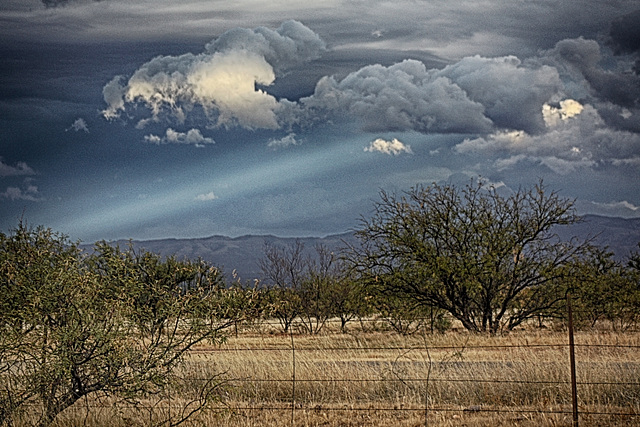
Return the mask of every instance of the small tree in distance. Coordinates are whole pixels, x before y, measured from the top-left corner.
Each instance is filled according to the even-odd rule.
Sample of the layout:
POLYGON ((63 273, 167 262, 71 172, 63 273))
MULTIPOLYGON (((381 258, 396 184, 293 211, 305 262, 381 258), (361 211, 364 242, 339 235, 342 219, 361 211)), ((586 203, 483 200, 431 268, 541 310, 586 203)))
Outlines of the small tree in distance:
POLYGON ((340 261, 333 252, 322 245, 316 245, 315 250, 315 257, 309 257, 307 261, 307 271, 300 290, 301 311, 300 316, 303 328, 310 334, 319 334, 326 323, 336 312, 337 306, 333 297, 341 286, 341 276, 340 261))
POLYGON ((507 197, 502 197, 494 187, 485 188, 481 182, 472 182, 461 189, 451 185, 417 186, 399 196, 381 192, 381 201, 377 201, 372 219, 362 219, 362 227, 355 232, 360 244, 351 246, 347 254, 351 266, 369 286, 391 295, 403 298, 409 303, 442 309, 448 312, 468 330, 496 332, 502 329, 511 329, 542 312, 557 308, 564 298, 558 279, 573 272, 563 267, 588 252, 589 243, 560 241, 554 227, 576 223, 580 218, 574 213, 572 201, 560 198, 555 192, 548 192, 541 182, 531 189, 521 189, 507 197))
POLYGON ((353 293, 345 278, 341 259, 323 245, 316 245, 313 251, 306 251, 303 242, 297 240, 293 243, 284 247, 266 244, 265 249, 265 256, 259 261, 264 281, 270 287, 267 291, 270 297, 271 314, 279 320, 283 333, 289 332, 294 321, 309 334, 319 334, 332 316, 341 316, 343 328, 350 319, 350 314, 339 313, 342 309, 349 310, 352 306, 343 299, 352 297, 353 293))
POLYGON ((567 281, 567 287, 572 293, 574 320, 577 325, 585 324, 592 328, 599 322, 608 322, 614 330, 619 329, 623 330, 637 324, 640 317, 640 294, 637 284, 637 275, 632 266, 633 257, 629 258, 630 265, 625 267, 622 262, 615 260, 614 254, 606 249, 594 248, 592 256, 576 263, 572 268, 578 273, 567 281))
POLYGON ((263 278, 269 287, 268 291, 271 314, 277 318, 284 333, 288 333, 294 321, 301 311, 301 306, 299 293, 305 278, 308 259, 304 254, 304 246, 302 242, 296 241, 295 245, 285 248, 269 244, 265 245, 265 256, 259 262, 263 278))

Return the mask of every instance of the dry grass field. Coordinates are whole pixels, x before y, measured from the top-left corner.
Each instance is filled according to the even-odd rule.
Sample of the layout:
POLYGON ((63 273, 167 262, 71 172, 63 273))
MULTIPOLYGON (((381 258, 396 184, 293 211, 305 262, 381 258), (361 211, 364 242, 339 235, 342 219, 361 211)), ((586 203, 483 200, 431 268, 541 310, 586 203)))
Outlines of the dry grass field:
MULTIPOLYGON (((78 404, 61 415, 57 425, 90 425, 119 426, 152 425, 164 415, 183 406, 202 382, 215 376, 225 381, 217 391, 219 399, 184 425, 237 427, 244 426, 512 426, 570 426, 572 419, 570 372, 566 330, 533 329, 496 336, 476 335, 458 331, 436 334, 402 336, 380 328, 370 328, 365 332, 353 325, 351 333, 344 334, 330 330, 319 336, 281 334, 264 325, 240 331, 219 348, 200 346, 191 353, 181 375, 185 382, 159 405, 108 405, 106 400, 78 404)), ((575 333, 580 426, 640 425, 640 417, 621 414, 640 414, 640 333, 601 330, 575 333)))

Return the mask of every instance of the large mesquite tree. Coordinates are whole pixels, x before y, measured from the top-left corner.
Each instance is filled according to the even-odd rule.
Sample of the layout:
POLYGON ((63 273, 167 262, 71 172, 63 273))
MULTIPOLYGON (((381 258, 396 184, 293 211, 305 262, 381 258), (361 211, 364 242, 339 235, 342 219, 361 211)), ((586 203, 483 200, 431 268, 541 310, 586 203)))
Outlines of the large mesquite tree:
POLYGON ((555 234, 556 227, 574 223, 580 219, 573 211, 573 202, 561 198, 554 192, 548 192, 541 183, 532 188, 518 191, 505 197, 494 188, 487 188, 480 182, 471 182, 463 188, 447 185, 418 186, 399 196, 381 192, 381 200, 375 204, 375 212, 370 219, 363 218, 361 227, 355 232, 360 244, 351 247, 348 257, 353 267, 369 285, 395 296, 399 296, 416 305, 430 306, 446 310, 469 330, 496 332, 502 329, 512 329, 527 319, 558 306, 564 297, 558 279, 572 272, 566 266, 586 252, 589 244, 563 241, 555 234))

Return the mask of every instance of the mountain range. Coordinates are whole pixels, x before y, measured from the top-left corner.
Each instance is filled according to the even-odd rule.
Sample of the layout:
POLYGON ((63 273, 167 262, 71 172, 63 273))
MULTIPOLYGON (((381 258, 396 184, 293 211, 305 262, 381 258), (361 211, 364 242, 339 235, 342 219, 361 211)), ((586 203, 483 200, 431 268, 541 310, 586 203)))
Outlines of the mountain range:
MULTIPOLYGON (((202 238, 178 239, 173 238, 141 241, 131 241, 134 247, 166 256, 174 255, 179 259, 202 259, 221 268, 230 277, 235 274, 243 283, 261 277, 259 262, 264 257, 266 245, 286 247, 298 241, 302 242, 307 250, 311 250, 320 243, 332 251, 338 251, 349 243, 356 241, 352 232, 345 233, 318 237, 285 238, 268 235, 247 235, 233 238, 218 235, 202 238)), ((633 251, 637 251, 640 240, 640 218, 630 219, 592 215, 585 215, 582 222, 558 228, 557 232, 561 238, 566 240, 576 237, 580 239, 593 238, 593 242, 599 246, 609 248, 615 255, 616 259, 623 260, 633 251)), ((130 241, 120 240, 110 243, 125 247, 130 241)))

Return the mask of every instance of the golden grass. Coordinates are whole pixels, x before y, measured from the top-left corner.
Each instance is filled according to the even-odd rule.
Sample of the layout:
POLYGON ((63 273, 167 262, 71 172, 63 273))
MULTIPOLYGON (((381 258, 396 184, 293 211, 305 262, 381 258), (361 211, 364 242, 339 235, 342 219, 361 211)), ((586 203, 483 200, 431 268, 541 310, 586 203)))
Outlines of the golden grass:
MULTIPOLYGON (((186 425, 245 426, 490 426, 571 426, 571 395, 567 333, 562 331, 534 329, 497 336, 476 335, 463 332, 449 332, 445 334, 402 336, 386 331, 358 332, 354 326, 354 333, 343 334, 331 329, 319 336, 293 335, 279 334, 268 328, 245 329, 218 348, 200 346, 190 354, 181 374, 186 381, 181 390, 174 390, 164 403, 147 412, 124 407, 83 407, 79 404, 64 413, 57 425, 148 425, 165 415, 170 402, 175 412, 203 381, 220 374, 228 381, 219 391, 218 400, 186 425)), ((640 414, 640 334, 635 332, 588 331, 575 333, 580 426, 623 425, 640 425, 640 417, 607 414, 640 414)))

